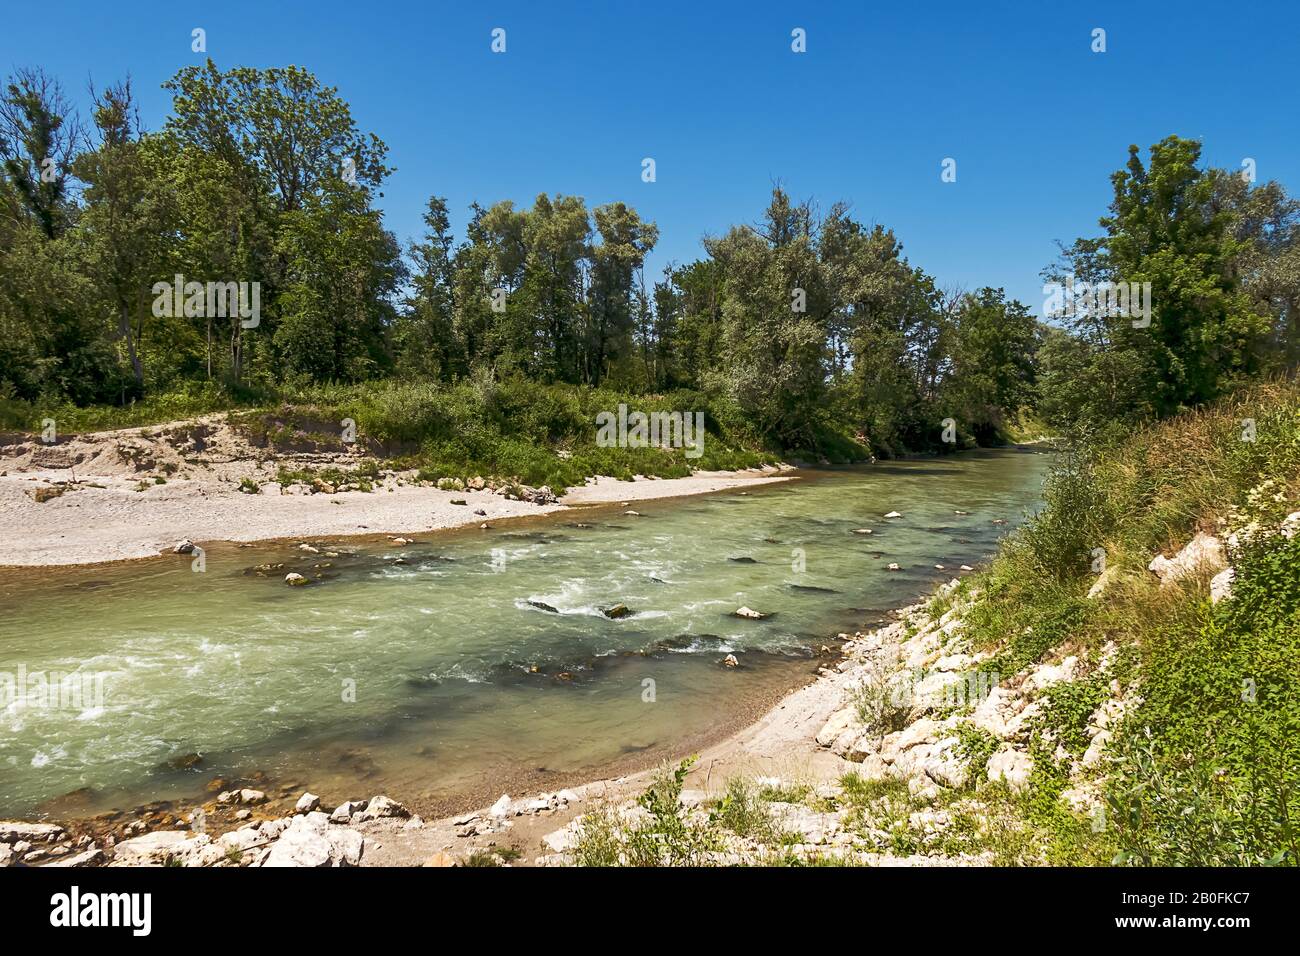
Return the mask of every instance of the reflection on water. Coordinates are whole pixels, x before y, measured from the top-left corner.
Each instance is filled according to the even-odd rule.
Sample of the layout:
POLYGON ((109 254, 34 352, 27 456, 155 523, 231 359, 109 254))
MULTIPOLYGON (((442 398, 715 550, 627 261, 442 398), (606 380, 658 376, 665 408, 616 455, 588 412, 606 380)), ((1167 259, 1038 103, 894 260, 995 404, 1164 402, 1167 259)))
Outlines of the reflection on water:
POLYGON ((788 483, 705 497, 636 504, 640 517, 601 507, 480 530, 425 535, 411 546, 332 539, 313 542, 314 552, 290 546, 210 546, 203 574, 176 556, 108 568, 0 572, 0 674, 57 672, 103 676, 103 698, 55 708, 9 699, 0 675, 0 816, 29 813, 73 791, 80 811, 196 794, 210 778, 255 774, 306 784, 336 800, 385 791, 418 805, 437 805, 510 778, 538 786, 631 763, 712 737, 814 670, 813 653, 835 632, 862 626, 992 552, 996 539, 1035 505, 1047 455, 1009 450, 824 473, 788 483), (743 604, 771 615, 762 621, 740 620, 731 613, 743 604), (310 587, 290 588, 282 579, 292 569, 314 580, 310 587), (612 621, 603 610, 624 603, 631 613, 612 621), (720 666, 727 653, 737 655, 739 669, 720 666))

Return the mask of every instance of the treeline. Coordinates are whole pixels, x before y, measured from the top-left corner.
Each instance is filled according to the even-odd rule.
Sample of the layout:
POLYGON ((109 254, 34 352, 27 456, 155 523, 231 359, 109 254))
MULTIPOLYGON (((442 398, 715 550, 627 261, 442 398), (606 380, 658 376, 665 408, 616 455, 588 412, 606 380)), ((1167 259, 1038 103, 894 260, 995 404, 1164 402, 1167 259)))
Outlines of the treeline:
POLYGON ((1241 170, 1199 168, 1201 143, 1172 136, 1153 146, 1145 164, 1136 146, 1130 147, 1127 165, 1112 175, 1114 197, 1107 215, 1101 218, 1102 236, 1077 239, 1043 275, 1050 282, 1150 284, 1149 313, 1141 318, 1100 308, 1084 308, 1048 328, 1039 353, 1038 411, 1052 426, 1094 434, 1127 430, 1134 424, 1202 405, 1261 375, 1293 374, 1300 363, 1300 206, 1276 181, 1254 186, 1252 160, 1241 170))
POLYGON ((1296 364, 1296 208, 1276 184, 1253 189, 1233 173, 1197 170, 1198 144, 1172 138, 1154 148, 1149 170, 1135 155, 1115 178, 1116 200, 1102 238, 1076 241, 1052 274, 1153 283, 1154 317, 1148 328, 1094 313, 1048 327, 997 288, 947 292, 906 259, 893 231, 856 220, 846 206, 796 202, 779 186, 759 219, 704 240, 704 256, 647 281, 644 265, 658 238, 658 228, 622 201, 591 208, 580 197, 540 195, 529 208, 474 205, 464 237, 453 236, 445 199, 428 200, 424 233, 404 249, 375 208, 391 170, 384 141, 358 128, 344 99, 302 68, 220 70, 210 62, 183 69, 166 84, 174 104, 161 130, 143 129, 129 82, 91 92, 92 116, 83 123, 59 83, 38 70, 18 71, 0 97, 0 401, 123 405, 209 382, 236 398, 293 395, 318 386, 396 380, 449 385, 487 376, 642 394, 701 392, 770 447, 819 451, 867 446, 887 452, 937 447, 946 439, 993 441, 1023 414, 1040 414, 1059 429, 1080 419, 1124 422, 1204 401, 1241 378, 1296 364), (261 312, 254 325, 195 296, 193 307, 159 310, 156 285, 258 282, 261 312))

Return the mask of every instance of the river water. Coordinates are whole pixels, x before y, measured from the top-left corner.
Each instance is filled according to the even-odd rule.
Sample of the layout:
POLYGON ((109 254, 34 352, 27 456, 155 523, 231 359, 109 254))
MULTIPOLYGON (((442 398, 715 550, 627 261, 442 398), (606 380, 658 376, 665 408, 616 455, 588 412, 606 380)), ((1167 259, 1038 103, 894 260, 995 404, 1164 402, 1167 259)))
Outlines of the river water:
POLYGON ((1011 448, 805 474, 791 482, 698 497, 633 504, 637 517, 616 506, 592 507, 498 526, 428 534, 401 548, 381 539, 316 539, 313 554, 292 543, 210 546, 202 573, 181 555, 95 568, 0 571, 0 817, 87 813, 200 795, 213 778, 308 787, 334 802, 383 792, 423 810, 463 806, 509 789, 545 789, 637 767, 710 741, 752 719, 782 692, 808 679, 837 632, 864 627, 992 553, 997 540, 1037 506, 1048 454, 1011 448), (742 604, 771 615, 757 622, 731 616, 742 604), (306 587, 288 587, 282 579, 292 569, 314 580, 306 587), (612 621, 601 610, 620 602, 632 613, 612 621), (285 565, 262 575, 257 565, 285 565), (720 664, 731 653, 740 667, 720 664))

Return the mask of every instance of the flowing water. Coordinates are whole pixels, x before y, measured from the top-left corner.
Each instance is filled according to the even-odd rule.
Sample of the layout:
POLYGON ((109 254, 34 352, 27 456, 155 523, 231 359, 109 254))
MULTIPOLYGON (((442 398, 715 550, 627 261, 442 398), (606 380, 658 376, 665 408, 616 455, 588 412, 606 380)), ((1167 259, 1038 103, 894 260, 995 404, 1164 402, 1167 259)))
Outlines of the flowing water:
POLYGON ((1048 455, 1021 449, 969 453, 945 459, 893 462, 804 476, 789 482, 708 496, 634 504, 638 517, 606 505, 481 529, 425 534, 410 546, 354 539, 316 540, 317 554, 286 544, 209 547, 201 574, 181 555, 106 567, 0 572, 0 817, 99 810, 197 796, 214 777, 306 786, 334 801, 384 792, 420 808, 452 806, 515 787, 544 789, 648 763, 735 729, 816 670, 818 649, 838 632, 864 626, 993 552, 997 539, 1036 506, 1048 455), (771 615, 760 622, 731 616, 742 604, 771 615), (282 579, 292 569, 314 579, 307 587, 288 587, 282 579), (632 613, 612 621, 601 610, 619 602, 632 613), (51 679, 60 673, 85 679, 83 688, 51 679), (42 700, 36 675, 44 673, 50 695, 42 700), (721 666, 730 653, 741 666, 721 666))

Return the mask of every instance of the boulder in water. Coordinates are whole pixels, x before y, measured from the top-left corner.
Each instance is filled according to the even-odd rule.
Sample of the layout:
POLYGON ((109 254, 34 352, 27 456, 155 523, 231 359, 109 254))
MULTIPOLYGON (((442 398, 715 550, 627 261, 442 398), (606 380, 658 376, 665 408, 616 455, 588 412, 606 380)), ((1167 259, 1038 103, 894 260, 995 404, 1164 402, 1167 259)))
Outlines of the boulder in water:
POLYGON ((625 604, 620 603, 601 610, 608 619, 619 619, 630 615, 633 613, 625 604))
POLYGON ((308 584, 309 580, 301 574, 294 572, 289 572, 285 578, 285 583, 292 586, 303 586, 308 584))
POLYGON ((751 620, 763 620, 770 614, 757 611, 746 606, 742 606, 733 612, 733 616, 751 620))

